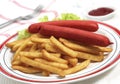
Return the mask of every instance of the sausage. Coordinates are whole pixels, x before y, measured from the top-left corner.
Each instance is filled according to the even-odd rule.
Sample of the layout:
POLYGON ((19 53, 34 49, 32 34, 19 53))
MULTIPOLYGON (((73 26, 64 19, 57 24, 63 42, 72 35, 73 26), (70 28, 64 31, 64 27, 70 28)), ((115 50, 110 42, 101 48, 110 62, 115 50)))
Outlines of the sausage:
POLYGON ((59 26, 68 27, 80 29, 88 31, 94 32, 98 30, 98 24, 96 22, 84 20, 60 20, 58 21, 53 21, 43 22, 31 24, 28 29, 29 32, 32 33, 38 33, 38 32, 40 29, 42 24, 54 25, 59 26))
POLYGON ((67 27, 63 27, 51 25, 42 24, 44 25, 41 25, 41 28, 39 32, 40 34, 48 36, 55 36, 57 38, 61 37, 64 38, 76 41, 87 44, 91 45, 106 46, 110 45, 111 43, 109 39, 105 36, 100 34, 96 34, 96 33, 83 30, 76 29, 74 28, 67 27))

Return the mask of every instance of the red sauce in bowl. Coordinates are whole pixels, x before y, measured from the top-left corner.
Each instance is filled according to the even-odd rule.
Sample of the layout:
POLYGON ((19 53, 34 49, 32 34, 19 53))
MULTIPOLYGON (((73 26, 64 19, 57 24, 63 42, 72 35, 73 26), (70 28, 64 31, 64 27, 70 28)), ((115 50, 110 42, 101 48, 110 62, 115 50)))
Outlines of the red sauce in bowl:
POLYGON ((88 14, 94 16, 101 16, 109 14, 113 12, 114 10, 112 8, 102 7, 100 8, 98 8, 90 11, 88 14))

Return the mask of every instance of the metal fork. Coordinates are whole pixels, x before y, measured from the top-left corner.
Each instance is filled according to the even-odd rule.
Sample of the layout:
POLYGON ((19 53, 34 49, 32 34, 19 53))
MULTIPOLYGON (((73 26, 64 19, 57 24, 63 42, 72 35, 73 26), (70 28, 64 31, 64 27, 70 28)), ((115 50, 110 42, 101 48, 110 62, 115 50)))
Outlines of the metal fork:
POLYGON ((42 10, 43 6, 42 5, 38 5, 34 10, 33 13, 30 14, 25 16, 20 16, 11 20, 8 21, 4 23, 0 24, 0 29, 1 29, 9 25, 18 21, 24 20, 28 20, 33 18, 38 15, 41 10, 42 10))

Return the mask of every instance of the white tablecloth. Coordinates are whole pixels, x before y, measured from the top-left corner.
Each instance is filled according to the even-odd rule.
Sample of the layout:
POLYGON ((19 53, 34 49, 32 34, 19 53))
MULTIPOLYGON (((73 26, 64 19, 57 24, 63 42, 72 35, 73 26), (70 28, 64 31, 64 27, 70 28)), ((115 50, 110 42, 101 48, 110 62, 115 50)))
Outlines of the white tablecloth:
MULTIPOLYGON (((107 23, 119 29, 120 29, 120 0, 0 0, 0 23, 6 22, 7 21, 13 18, 17 17, 21 15, 25 15, 31 13, 35 7, 39 4, 42 4, 44 7, 43 12, 37 17, 33 19, 25 21, 20 21, 22 22, 15 23, 3 29, 0 29, 0 44, 6 40, 10 35, 7 33, 5 31, 11 28, 11 29, 25 24, 30 24, 34 22, 37 22, 39 17, 44 16, 42 15, 47 15, 51 18, 58 16, 56 15, 62 12, 74 12, 78 14, 82 17, 85 18, 82 14, 84 9, 91 6, 99 6, 97 5, 105 6, 107 5, 112 6, 116 8, 116 15, 111 19, 104 21, 103 22, 107 23)), ((75 84, 116 84, 120 82, 120 62, 119 64, 106 72, 105 73, 95 77, 88 79, 84 81, 79 81, 81 82, 75 84)), ((24 84, 19 82, 10 79, 6 77, 1 74, 0 75, 0 84, 24 84)))

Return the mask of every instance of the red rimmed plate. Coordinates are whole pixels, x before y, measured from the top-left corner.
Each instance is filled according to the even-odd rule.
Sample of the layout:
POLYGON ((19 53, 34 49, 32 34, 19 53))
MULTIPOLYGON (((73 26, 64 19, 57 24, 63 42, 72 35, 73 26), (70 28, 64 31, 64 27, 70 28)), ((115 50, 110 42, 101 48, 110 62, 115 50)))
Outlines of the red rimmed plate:
MULTIPOLYGON (((108 54, 104 60, 105 61, 94 63, 92 63, 88 66, 89 67, 85 69, 74 74, 68 75, 64 78, 60 78, 56 75, 50 75, 50 77, 44 77, 37 74, 26 74, 16 70, 14 70, 11 68, 11 64, 12 52, 11 54, 10 49, 8 49, 5 45, 6 42, 9 42, 16 39, 17 35, 16 32, 21 29, 17 28, 16 30, 9 30, 6 32, 11 33, 12 33, 12 36, 9 38, 2 44, 0 54, 0 71, 1 69, 0 73, 1 73, 6 76, 10 78, 21 82, 28 83, 50 83, 48 84, 53 83, 72 83, 83 80, 93 77, 102 73, 108 70, 117 64, 120 60, 120 31, 113 27, 107 24, 100 22, 95 22, 99 24, 99 30, 96 32, 99 33, 106 35, 114 44, 110 45, 110 46, 113 50, 112 52, 108 54)), ((26 28, 24 27, 20 28, 22 29, 26 28)))

